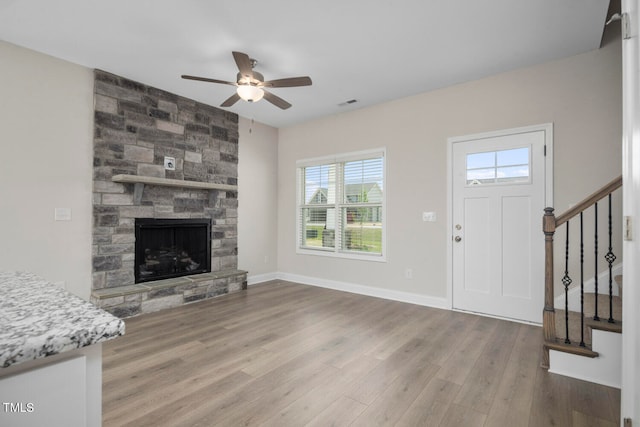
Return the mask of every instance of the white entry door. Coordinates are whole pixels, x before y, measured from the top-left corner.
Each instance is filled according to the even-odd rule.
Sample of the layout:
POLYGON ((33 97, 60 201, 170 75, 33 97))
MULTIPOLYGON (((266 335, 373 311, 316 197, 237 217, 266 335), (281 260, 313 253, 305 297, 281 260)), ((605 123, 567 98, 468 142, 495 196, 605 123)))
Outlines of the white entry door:
POLYGON ((545 144, 550 127, 537 128, 487 135, 474 139, 456 138, 452 144, 453 177, 452 182, 452 248, 453 308, 537 323, 541 323, 544 297, 544 237, 541 227, 545 204, 545 144))

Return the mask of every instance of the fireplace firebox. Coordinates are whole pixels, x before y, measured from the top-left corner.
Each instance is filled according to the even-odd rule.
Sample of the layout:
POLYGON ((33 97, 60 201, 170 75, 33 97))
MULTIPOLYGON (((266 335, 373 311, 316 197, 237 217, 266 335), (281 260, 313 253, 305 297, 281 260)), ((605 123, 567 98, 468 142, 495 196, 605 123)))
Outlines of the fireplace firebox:
POLYGON ((135 282, 139 283, 188 275, 211 272, 211 219, 161 219, 139 218, 135 220, 135 282))

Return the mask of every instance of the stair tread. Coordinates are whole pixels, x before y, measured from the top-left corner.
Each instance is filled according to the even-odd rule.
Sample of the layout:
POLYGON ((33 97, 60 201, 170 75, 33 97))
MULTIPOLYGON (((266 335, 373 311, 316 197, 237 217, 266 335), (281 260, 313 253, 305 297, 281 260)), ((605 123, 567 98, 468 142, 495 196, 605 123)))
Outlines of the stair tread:
POLYGON ((591 329, 607 331, 611 332, 622 333, 622 321, 618 320, 615 320, 615 323, 609 323, 607 318, 602 318, 598 321, 591 319, 585 319, 585 326, 591 328, 591 329))
POLYGON ((554 341, 545 341, 544 346, 548 349, 579 355, 594 358, 599 356, 599 354, 591 349, 590 346, 581 347, 578 343, 565 344, 564 339, 557 339, 554 341))
MULTIPOLYGON (((609 298, 608 294, 598 294, 598 314, 601 320, 600 322, 592 320, 595 312, 595 294, 591 293, 584 293, 584 303, 585 323, 584 340, 587 345, 591 345, 591 333, 590 329, 606 330, 612 332, 621 332, 622 306, 622 299, 617 296, 613 296, 612 302, 613 314, 617 326, 613 326, 607 322, 609 315, 609 298), (594 321, 595 325, 588 323, 594 321)), ((580 313, 575 311, 569 310, 569 338, 573 341, 580 341, 580 313)), ((566 334, 564 309, 555 309, 556 315, 555 314, 556 323, 556 335, 563 340, 566 334)))

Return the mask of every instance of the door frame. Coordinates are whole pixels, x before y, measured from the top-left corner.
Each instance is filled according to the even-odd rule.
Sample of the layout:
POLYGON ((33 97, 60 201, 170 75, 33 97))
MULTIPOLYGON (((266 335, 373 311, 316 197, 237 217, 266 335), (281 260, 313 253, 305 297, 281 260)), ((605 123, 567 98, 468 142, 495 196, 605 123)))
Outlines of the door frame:
MULTIPOLYGON (((447 138, 447 231, 446 235, 447 245, 447 292, 446 299, 448 308, 454 311, 453 304, 453 187, 453 144, 463 142, 474 140, 498 137, 523 133, 542 131, 545 133, 545 140, 546 152, 544 165, 545 193, 545 207, 553 207, 553 123, 545 123, 541 124, 486 132, 452 137, 447 138)), ((540 232, 542 235, 542 217, 545 212, 540 212, 540 232)), ((544 283, 541 283, 541 287, 544 288, 544 283)), ((539 309, 543 310, 544 306, 539 309)))
MULTIPOLYGON (((623 260, 637 259, 640 254, 640 234, 638 230, 640 219, 640 169, 638 161, 640 157, 640 95, 638 91, 640 84, 640 44, 638 31, 640 20, 640 5, 638 0, 622 0, 622 13, 628 21, 630 34, 622 33, 622 77, 623 111, 622 153, 623 187, 623 215, 630 217, 633 222, 631 229, 631 240, 623 240, 622 250, 623 260)), ((637 364, 640 359, 640 327, 624 329, 622 336, 622 376, 621 399, 621 420, 628 418, 632 420, 633 425, 640 423, 640 402, 638 398, 640 391, 640 369, 637 364)), ((623 324, 636 326, 640 317, 636 310, 640 301, 640 291, 637 286, 640 278, 640 264, 623 261, 623 271, 625 286, 623 305, 623 324)))

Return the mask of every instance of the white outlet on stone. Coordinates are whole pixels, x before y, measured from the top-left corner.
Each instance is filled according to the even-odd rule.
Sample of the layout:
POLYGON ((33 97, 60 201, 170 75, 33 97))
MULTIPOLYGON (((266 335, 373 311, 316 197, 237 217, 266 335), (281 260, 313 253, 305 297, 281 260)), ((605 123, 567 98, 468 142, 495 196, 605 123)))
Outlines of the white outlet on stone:
POLYGON ((175 170, 175 167, 176 163, 175 158, 166 156, 164 158, 164 166, 165 170, 175 170))

